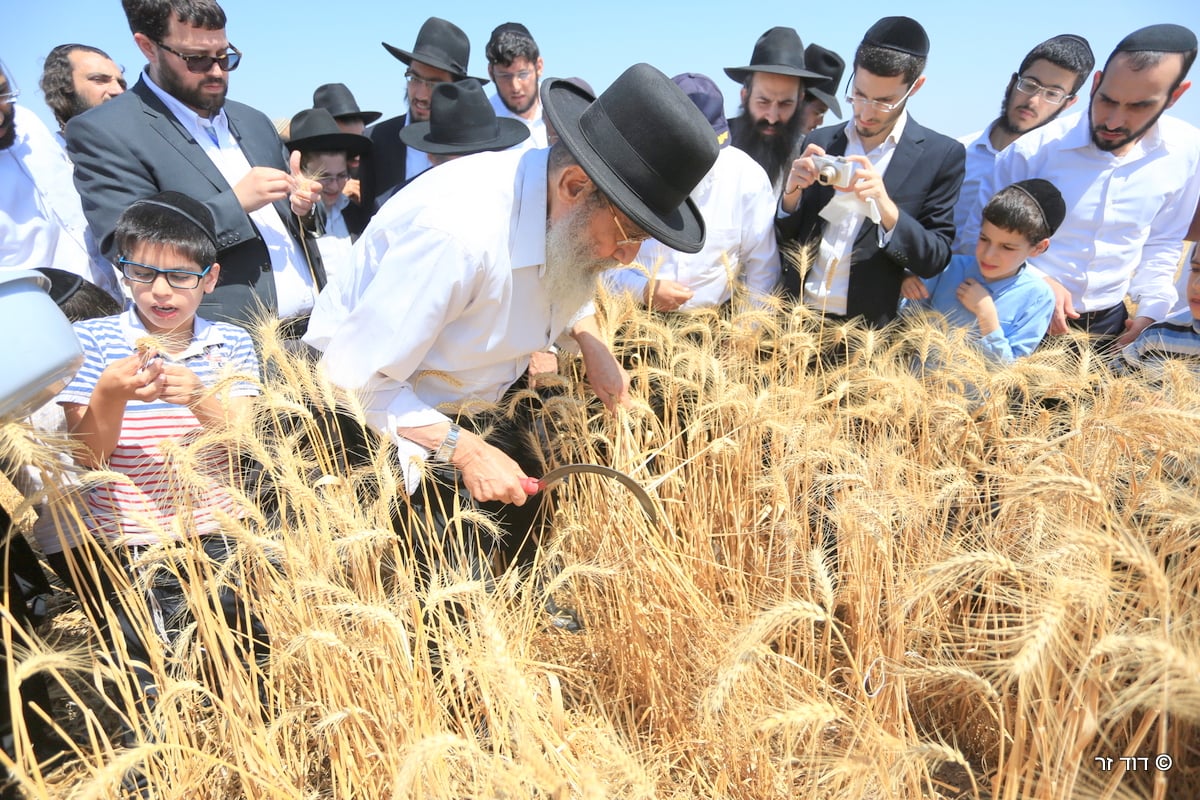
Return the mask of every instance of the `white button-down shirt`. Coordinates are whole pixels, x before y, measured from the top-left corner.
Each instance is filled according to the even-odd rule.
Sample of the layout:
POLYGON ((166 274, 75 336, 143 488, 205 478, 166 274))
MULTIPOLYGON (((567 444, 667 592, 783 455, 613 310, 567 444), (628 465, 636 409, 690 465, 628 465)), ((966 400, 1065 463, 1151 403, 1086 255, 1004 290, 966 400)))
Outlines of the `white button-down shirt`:
POLYGON ((717 306, 729 300, 735 279, 742 281, 754 301, 776 289, 780 274, 780 261, 774 232, 775 195, 765 170, 746 153, 734 147, 722 147, 714 165, 690 194, 705 220, 706 238, 703 248, 695 255, 678 252, 653 239, 642 244, 634 266, 604 273, 609 285, 619 291, 627 291, 642 299, 650 276, 663 280, 678 281, 695 293, 679 310, 687 310, 717 306))
POLYGON ((1164 116, 1122 157, 1101 150, 1092 143, 1090 116, 1085 112, 1052 122, 1021 137, 998 156, 992 180, 983 182, 978 196, 984 204, 996 189, 1030 177, 1049 180, 1062 192, 1068 213, 1046 253, 1028 261, 1033 270, 1058 281, 1070 292, 1076 311, 1101 311, 1121 303, 1127 295, 1137 304, 1137 315, 1164 320, 1177 299, 1174 278, 1182 251, 1182 242, 1200 197, 1200 131, 1183 121, 1164 116))
POLYGON ((101 255, 83 214, 80 198, 74 186, 72 166, 67 155, 54 136, 34 113, 19 105, 14 105, 12 124, 15 130, 14 145, 0 151, 0 269, 32 269, 51 267, 77 274, 118 299, 123 300, 116 271, 101 255))
POLYGON ((531 149, 548 147, 548 136, 545 125, 541 103, 538 101, 533 119, 527 119, 515 114, 506 107, 497 92, 489 98, 498 119, 506 117, 517 119, 527 126, 530 131, 530 136, 516 145, 511 149, 531 149))
MULTIPOLYGON (((559 338, 591 309, 555 307, 544 286, 547 209, 547 149, 476 154, 445 163, 388 200, 354 245, 351 269, 327 286, 314 308, 305 341, 323 352, 322 364, 332 382, 359 392, 370 425, 396 442, 402 465, 427 456, 425 449, 395 434, 399 427, 419 427, 448 420, 446 412, 468 407, 474 402, 493 403, 527 370, 531 353, 570 343, 559 338)), ((408 473, 409 490, 416 488, 416 472, 408 473)))
POLYGON ((999 151, 991 144, 990 135, 996 123, 994 122, 983 130, 958 138, 966 150, 965 174, 958 201, 954 210, 955 237, 951 253, 973 255, 976 248, 981 222, 982 205, 979 198, 980 183, 990 181, 999 151))
MULTIPOLYGON (((823 227, 818 253, 804 281, 803 298, 805 304, 824 313, 842 315, 846 314, 852 254, 855 241, 863 223, 867 218, 865 213, 844 214, 837 222, 827 222, 823 227)), ((901 113, 893 129, 877 147, 868 153, 856 131, 853 119, 846 123, 847 141, 845 156, 866 155, 880 176, 884 176, 909 119, 906 107, 901 113)), ((882 249, 890 240, 892 231, 885 231, 882 225, 878 225, 879 244, 882 249)), ((836 195, 830 204, 846 201, 836 195)))
MULTIPOLYGON (((312 307, 316 291, 314 276, 299 246, 272 202, 248 214, 268 249, 274 277, 278 314, 281 319, 307 313, 312 307)), ((223 109, 210 119, 202 120, 196 112, 158 86, 146 72, 145 82, 189 132, 232 188, 253 168, 230 131, 227 114, 223 109), (217 138, 214 143, 213 132, 217 138)))

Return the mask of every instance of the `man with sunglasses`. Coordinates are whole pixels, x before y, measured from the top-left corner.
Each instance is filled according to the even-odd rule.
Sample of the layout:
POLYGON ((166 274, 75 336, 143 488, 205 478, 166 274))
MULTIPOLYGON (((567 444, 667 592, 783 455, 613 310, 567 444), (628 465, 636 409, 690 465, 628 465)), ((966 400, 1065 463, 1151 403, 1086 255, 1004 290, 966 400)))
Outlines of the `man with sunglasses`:
POLYGON ((1060 119, 1019 139, 997 157, 993 174, 980 185, 980 195, 1020 180, 1039 177, 1053 182, 1068 200, 1068 213, 1049 250, 1028 262, 1031 270, 1045 278, 1055 292, 1056 306, 1048 333, 1058 336, 1074 328, 1093 334, 1100 346, 1127 346, 1151 323, 1168 319, 1179 295, 1174 280, 1182 254, 1182 245, 1200 194, 1200 131, 1183 121, 1163 115, 1191 86, 1186 76, 1198 52, 1195 32, 1176 24, 1158 24, 1139 29, 1121 40, 1093 79, 1088 113, 1060 119), (1127 301, 1137 308, 1131 318, 1127 301))
POLYGON ((881 326, 896 317, 901 283, 907 269, 925 278, 936 275, 948 264, 954 232, 953 211, 963 178, 965 151, 957 141, 919 125, 907 112, 906 102, 922 88, 929 41, 923 26, 908 17, 884 17, 869 29, 856 52, 846 99, 854 114, 847 124, 821 128, 809 134, 802 144, 802 156, 793 162, 786 178, 777 227, 781 253, 789 241, 816 253, 807 270, 793 258, 784 259, 781 279, 785 293, 832 321, 860 317, 870 326, 881 326), (854 170, 845 187, 817 183, 822 167, 813 157, 844 156, 842 171, 854 170))
POLYGON ((243 54, 226 38, 226 15, 215 0, 123 0, 124 8, 135 42, 148 62, 136 85, 126 93, 68 122, 66 138, 86 216, 105 253, 115 260, 113 233, 120 213, 135 201, 163 191, 176 191, 203 202, 216 221, 222 280, 201 306, 202 317, 249 326, 265 312, 288 321, 284 334, 299 335, 325 278, 319 251, 305 237, 298 220, 311 212, 317 192, 312 182, 300 180, 298 163, 289 165, 282 141, 269 117, 249 106, 226 100, 230 72, 238 67, 243 54))
POLYGON ((17 103, 20 92, 14 79, 0 61, 0 269, 25 269, 53 267, 78 275, 117 299, 122 297, 116 274, 111 264, 103 258, 91 233, 72 179, 72 166, 57 138, 35 114, 17 103))
POLYGON ((956 254, 974 254, 982 215, 978 188, 985 177, 989 180, 998 154, 1021 136, 1056 119, 1077 101, 1077 93, 1092 70, 1095 60, 1087 39, 1071 34, 1062 34, 1040 43, 1027 54, 1011 78, 1005 93, 1000 116, 984 129, 958 139, 966 147, 966 174, 955 211, 956 238, 952 250, 956 254))
MULTIPOLYGON (((470 52, 469 38, 459 27, 443 19, 431 16, 421 27, 411 52, 382 42, 384 48, 407 67, 405 74, 405 97, 409 112, 374 124, 367 132, 372 142, 371 151, 362 157, 360 169, 361 187, 361 206, 371 216, 402 186, 432 166, 427 153, 407 147, 400 137, 401 130, 409 124, 429 121, 433 88, 439 83, 466 79, 470 52)), ((487 79, 479 79, 481 84, 487 84, 487 79)))

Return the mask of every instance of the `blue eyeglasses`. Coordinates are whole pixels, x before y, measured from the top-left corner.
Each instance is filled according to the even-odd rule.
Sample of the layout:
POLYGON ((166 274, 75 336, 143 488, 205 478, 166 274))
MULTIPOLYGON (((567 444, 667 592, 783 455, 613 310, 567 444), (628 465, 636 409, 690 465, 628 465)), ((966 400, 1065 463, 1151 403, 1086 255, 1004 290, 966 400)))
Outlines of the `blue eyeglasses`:
POLYGON ((127 279, 136 283, 151 284, 157 279, 158 275, 164 275, 169 286, 179 289, 195 289, 209 272, 212 265, 205 266, 201 272, 194 272, 178 269, 162 269, 131 261, 122 256, 118 260, 122 273, 127 279))

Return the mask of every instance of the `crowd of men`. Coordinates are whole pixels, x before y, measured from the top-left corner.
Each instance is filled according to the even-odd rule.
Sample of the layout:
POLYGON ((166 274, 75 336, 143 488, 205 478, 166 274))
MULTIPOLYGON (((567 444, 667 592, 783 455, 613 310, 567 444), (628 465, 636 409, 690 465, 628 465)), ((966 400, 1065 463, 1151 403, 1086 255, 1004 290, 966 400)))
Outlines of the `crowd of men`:
MULTIPOLYGON (((545 467, 536 453, 483 434, 493 428, 471 408, 520 393, 557 347, 579 352, 594 394, 611 409, 629 402, 629 379, 595 320, 592 299, 600 280, 662 314, 728 305, 740 286, 754 303, 774 293, 830 319, 884 326, 900 313, 902 283, 909 277, 935 278, 956 254, 976 253, 982 210, 999 190, 1019 182, 1048 181, 1066 206, 1049 246, 1020 266, 1047 283, 1055 298, 1047 336, 1080 328, 1124 347, 1151 325, 1188 312, 1186 277, 1177 279, 1185 238, 1196 236, 1200 180, 1200 131, 1165 114, 1188 88, 1197 37, 1179 25, 1150 25, 1125 37, 1093 75, 1095 58, 1085 38, 1065 33, 1036 44, 1018 61, 996 119, 959 140, 921 125, 910 111, 924 85, 930 41, 919 21, 896 15, 870 24, 849 61, 782 25, 753 42, 748 63, 724 70, 739 92, 740 113, 726 120, 722 91, 711 77, 688 72, 670 79, 648 64, 633 65, 599 95, 581 78, 549 79, 536 41, 524 23, 501 23, 486 42, 487 77, 469 75, 470 41, 460 27, 435 16, 423 22, 410 49, 384 43, 405 82, 406 113, 390 117, 360 109, 349 87, 333 83, 315 87, 312 108, 297 112, 283 138, 263 112, 226 97, 241 54, 226 37, 226 16, 215 0, 122 0, 134 42, 145 61, 132 85, 103 50, 79 44, 57 46, 47 57, 40 85, 61 129, 52 133, 17 100, 14 76, 0 71, 0 268, 67 270, 128 306, 130 286, 157 270, 131 262, 114 234, 125 210, 165 191, 198 201, 210 215, 220 277, 199 301, 198 318, 252 328, 264 314, 283 320, 283 335, 312 349, 331 380, 363 398, 371 435, 393 441, 414 502, 445 507, 457 496, 492 507, 521 541, 532 525, 527 479, 545 467)), ((504 547, 519 562, 520 541, 504 547)), ((532 425, 535 408, 514 423, 532 425)))

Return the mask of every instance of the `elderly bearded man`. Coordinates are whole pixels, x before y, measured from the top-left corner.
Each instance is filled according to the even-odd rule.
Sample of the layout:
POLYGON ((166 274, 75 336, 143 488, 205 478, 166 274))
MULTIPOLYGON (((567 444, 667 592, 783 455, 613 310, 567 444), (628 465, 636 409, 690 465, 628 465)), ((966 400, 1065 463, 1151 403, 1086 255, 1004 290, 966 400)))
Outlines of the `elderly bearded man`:
MULTIPOLYGON (((672 247, 695 253, 705 242, 704 220, 688 195, 713 164, 719 148, 708 122, 683 91, 653 67, 641 63, 628 69, 597 100, 567 80, 546 80, 541 91, 544 108, 561 140, 551 148, 482 153, 444 164, 394 196, 375 217, 355 247, 353 270, 321 296, 305 340, 323 353, 322 365, 333 382, 359 393, 371 428, 394 441, 415 506, 452 508, 461 489, 484 508, 498 513, 507 553, 514 561, 537 511, 523 487, 523 479, 545 467, 539 455, 511 440, 498 448, 473 431, 472 406, 495 402, 520 389, 531 355, 555 343, 580 349, 591 388, 609 408, 628 402, 628 378, 600 337, 590 303, 600 271, 634 260, 641 242, 651 235, 672 247), (415 461, 434 460, 425 481, 415 461)), ((528 414, 519 424, 535 426, 528 414)))

